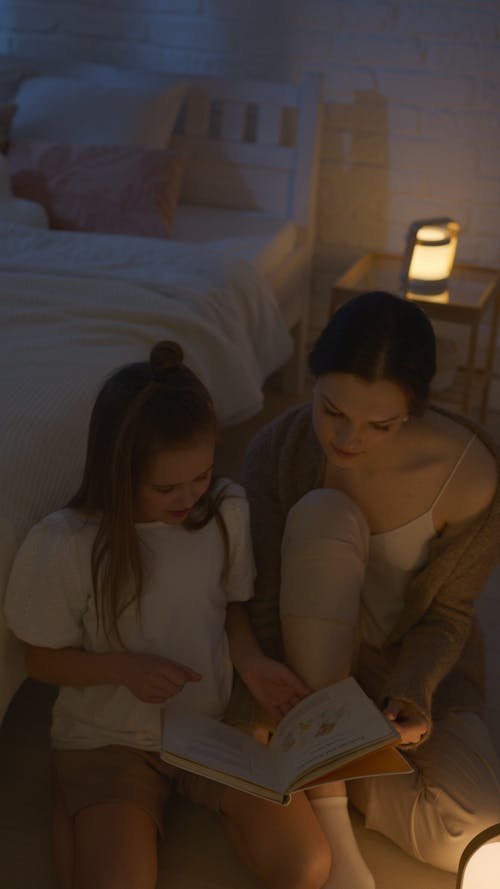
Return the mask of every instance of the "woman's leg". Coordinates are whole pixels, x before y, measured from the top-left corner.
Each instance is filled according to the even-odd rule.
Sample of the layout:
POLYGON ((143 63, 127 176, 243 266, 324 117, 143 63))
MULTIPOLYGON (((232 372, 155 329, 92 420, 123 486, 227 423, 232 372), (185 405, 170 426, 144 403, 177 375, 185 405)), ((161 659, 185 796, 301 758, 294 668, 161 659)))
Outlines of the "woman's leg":
MULTIPOLYGON (((295 505, 288 515, 282 546, 282 577, 280 608, 285 657, 290 666, 313 688, 319 688, 344 678, 350 674, 355 654, 361 590, 364 578, 369 545, 369 528, 359 508, 343 493, 329 489, 318 489, 310 492, 295 505)), ((358 849, 349 818, 345 784, 337 782, 308 791, 312 809, 330 845, 333 858, 331 873, 324 889, 373 889, 374 881, 358 849)))
POLYGON ((331 489, 314 489, 295 504, 288 514, 282 545, 280 608, 284 648, 287 660, 310 686, 319 688, 341 679, 350 674, 355 653, 359 619, 360 597, 368 557, 370 536, 368 525, 357 505, 342 492, 331 489))
POLYGON ((469 712, 457 712, 435 722, 430 739, 408 755, 416 771, 411 775, 387 776, 356 780, 349 783, 349 797, 364 814, 367 827, 381 832, 415 858, 445 870, 456 872, 461 853, 469 841, 482 830, 494 823, 500 822, 500 766, 486 727, 477 715, 469 712))
POLYGON ((93 806, 89 806, 77 813, 74 820, 75 850, 75 870, 74 889, 155 889, 157 877, 157 825, 149 813, 133 804, 127 803, 103 803, 93 806))
POLYGON ((331 855, 329 846, 304 794, 294 794, 289 806, 281 806, 226 787, 222 797, 221 810, 224 825, 235 849, 250 870, 259 876, 269 889, 320 889, 324 886, 330 871, 331 855))

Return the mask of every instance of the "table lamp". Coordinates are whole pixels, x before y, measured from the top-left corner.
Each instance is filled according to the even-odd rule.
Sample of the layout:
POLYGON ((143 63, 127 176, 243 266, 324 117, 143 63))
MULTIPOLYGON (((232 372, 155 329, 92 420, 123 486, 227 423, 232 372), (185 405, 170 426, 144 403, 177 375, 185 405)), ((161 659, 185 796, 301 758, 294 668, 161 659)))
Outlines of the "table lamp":
POLYGON ((426 298, 433 301, 445 302, 449 299, 448 283, 455 257, 459 228, 459 224, 448 218, 436 218, 417 221, 411 224, 407 236, 401 276, 402 293, 407 297, 426 298))
POLYGON ((457 875, 456 889, 497 889, 500 883, 500 823, 497 823, 479 833, 466 847, 461 857, 457 875))

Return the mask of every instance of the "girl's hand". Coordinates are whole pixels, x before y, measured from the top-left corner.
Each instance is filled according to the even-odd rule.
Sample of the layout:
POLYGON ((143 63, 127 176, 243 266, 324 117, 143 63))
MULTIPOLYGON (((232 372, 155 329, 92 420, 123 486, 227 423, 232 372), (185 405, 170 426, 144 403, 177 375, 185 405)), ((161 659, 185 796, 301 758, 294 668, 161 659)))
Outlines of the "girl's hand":
POLYGON ((386 718, 393 722, 400 735, 402 744, 408 744, 419 743, 427 733, 429 726, 427 721, 417 709, 407 702, 395 699, 390 699, 383 711, 386 718))
POLYGON ((245 669, 239 674, 253 696, 273 718, 277 722, 298 703, 311 692, 310 688, 284 664, 260 654, 245 665, 245 669))
POLYGON ((202 676, 187 666, 157 655, 127 652, 123 656, 120 683, 128 688, 138 699, 147 703, 163 704, 167 699, 179 693, 187 682, 202 680, 202 676))

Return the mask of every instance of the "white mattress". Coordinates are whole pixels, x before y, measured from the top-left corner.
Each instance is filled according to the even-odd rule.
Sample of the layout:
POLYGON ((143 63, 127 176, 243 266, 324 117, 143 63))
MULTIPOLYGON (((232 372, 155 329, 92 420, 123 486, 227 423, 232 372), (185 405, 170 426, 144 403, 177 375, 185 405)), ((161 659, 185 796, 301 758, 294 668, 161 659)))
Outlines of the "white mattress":
POLYGON ((193 243, 209 244, 213 247, 221 249, 250 262, 263 277, 269 277, 296 245, 298 238, 298 227, 295 223, 267 215, 259 211, 253 211, 219 208, 209 206, 182 204, 177 207, 172 234, 172 240, 193 243))

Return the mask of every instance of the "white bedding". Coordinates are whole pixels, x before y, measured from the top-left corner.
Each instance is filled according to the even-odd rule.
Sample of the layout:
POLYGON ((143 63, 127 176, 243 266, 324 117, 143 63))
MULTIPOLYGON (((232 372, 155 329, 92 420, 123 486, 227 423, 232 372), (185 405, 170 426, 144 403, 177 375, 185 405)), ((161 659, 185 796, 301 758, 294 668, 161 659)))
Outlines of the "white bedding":
MULTIPOLYGON (((221 424, 232 424, 256 413, 262 405, 261 383, 291 356, 292 343, 270 291, 249 264, 203 246, 180 245, 152 239, 56 232, 0 222, 0 323, 3 337, 0 353, 0 403, 2 415, 2 454, 0 464, 0 581, 7 575, 15 547, 36 519, 64 503, 78 483, 83 463, 88 418, 97 389, 106 374, 126 362, 145 359, 152 344, 161 338, 177 339, 183 346, 187 361, 202 378, 213 395, 221 424)), ((0 691, 0 717, 20 677, 6 629, 0 626, 0 669, 5 673, 0 691), (6 673, 17 674, 10 682, 6 673)))
POLYGON ((180 204, 177 209, 172 230, 172 238, 179 242, 209 244, 213 248, 223 250, 250 262, 263 277, 268 278, 295 247, 299 236, 297 225, 293 222, 274 217, 260 211, 237 210, 198 205, 180 204))
POLYGON ((0 223, 0 321, 3 337, 0 359, 0 404, 12 451, 2 461, 2 468, 29 463, 33 454, 33 433, 43 437, 43 446, 60 451, 60 439, 73 435, 74 453, 81 450, 78 443, 86 428, 89 407, 105 374, 129 360, 145 360, 151 345, 161 338, 177 339, 184 348, 187 363, 200 375, 213 395, 221 426, 236 423, 258 412, 262 403, 262 382, 291 356, 292 344, 271 293, 248 264, 202 246, 187 246, 151 239, 47 231, 0 223))

